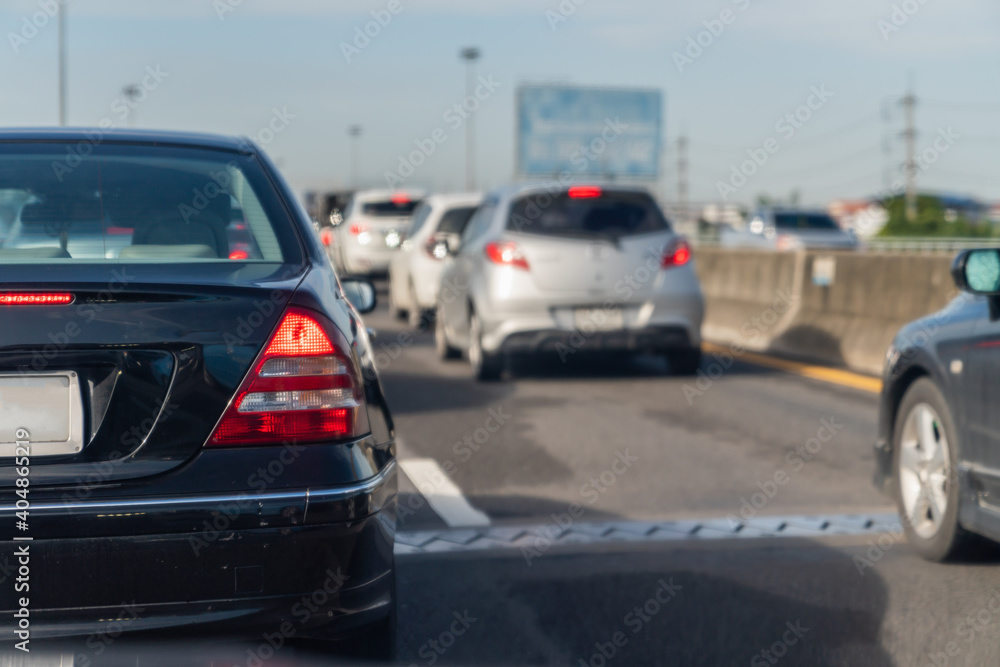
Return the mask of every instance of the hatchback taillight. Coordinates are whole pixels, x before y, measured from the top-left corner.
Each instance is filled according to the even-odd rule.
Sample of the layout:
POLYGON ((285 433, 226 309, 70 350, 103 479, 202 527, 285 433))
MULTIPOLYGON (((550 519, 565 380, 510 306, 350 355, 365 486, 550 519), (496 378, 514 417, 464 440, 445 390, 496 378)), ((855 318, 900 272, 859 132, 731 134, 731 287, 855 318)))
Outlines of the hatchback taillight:
POLYGON ((685 265, 691 260, 692 254, 691 248, 687 241, 679 239, 667 247, 662 258, 661 263, 661 268, 672 268, 685 265))
POLYGON ((350 439, 368 432, 361 379, 346 340, 334 326, 318 314, 300 308, 291 308, 285 314, 280 324, 243 383, 209 441, 210 446, 263 445, 314 442, 327 442, 350 439))
POLYGON ((499 265, 516 267, 527 270, 530 268, 527 260, 516 243, 496 241, 488 243, 485 248, 485 254, 492 262, 499 265))

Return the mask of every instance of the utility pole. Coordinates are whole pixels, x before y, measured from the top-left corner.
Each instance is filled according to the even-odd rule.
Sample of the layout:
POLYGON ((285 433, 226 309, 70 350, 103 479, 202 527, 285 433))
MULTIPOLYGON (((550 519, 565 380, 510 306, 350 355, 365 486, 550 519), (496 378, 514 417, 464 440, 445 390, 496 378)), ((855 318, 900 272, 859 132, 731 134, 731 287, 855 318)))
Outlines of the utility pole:
POLYGON ((364 129, 359 125, 353 125, 348 128, 348 133, 351 138, 351 153, 352 175, 352 187, 356 189, 360 186, 359 181, 359 162, 360 158, 359 151, 359 141, 364 129))
MULTIPOLYGON (((475 190, 475 146, 474 115, 470 114, 466 122, 466 190, 470 192, 475 190)), ((467 64, 466 91, 467 98, 472 97, 475 85, 475 73, 474 64, 481 56, 481 51, 475 47, 469 47, 461 49, 460 56, 467 64)))
POLYGON ((66 27, 65 4, 59 1, 58 6, 58 87, 59 125, 64 127, 67 123, 67 100, 66 83, 67 77, 66 54, 66 27))
POLYGON ((906 160, 904 165, 906 177, 906 189, 905 193, 906 215, 907 221, 911 223, 915 221, 917 216, 917 177, 916 144, 917 133, 915 125, 915 111, 917 99, 911 90, 901 101, 904 108, 906 128, 903 134, 906 145, 906 160))
POLYGON ((688 201, 689 197, 688 160, 687 153, 689 142, 688 137, 682 134, 677 141, 678 155, 677 162, 678 184, 678 200, 680 221, 686 224, 689 218, 688 201))
POLYGON ((130 127, 135 125, 135 110, 137 106, 137 101, 142 91, 141 87, 136 84, 128 84, 123 89, 123 94, 129 102, 129 114, 127 119, 127 123, 130 127))

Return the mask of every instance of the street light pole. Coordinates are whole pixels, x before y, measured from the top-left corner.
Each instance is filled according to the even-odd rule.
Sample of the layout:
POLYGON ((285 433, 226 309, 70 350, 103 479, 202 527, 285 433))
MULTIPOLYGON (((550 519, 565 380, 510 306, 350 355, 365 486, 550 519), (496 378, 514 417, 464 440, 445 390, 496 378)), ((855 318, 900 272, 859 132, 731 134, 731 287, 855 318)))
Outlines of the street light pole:
MULTIPOLYGON (((475 132, 474 117, 471 113, 466 123, 466 191, 472 191, 476 188, 475 169, 475 132)), ((475 73, 474 64, 481 56, 481 51, 475 47, 469 47, 461 49, 460 56, 467 64, 466 93, 466 99, 472 96, 475 84, 475 73)))
POLYGON ((135 125, 135 109, 137 105, 136 102, 141 92, 142 92, 140 86, 136 84, 128 84, 123 89, 123 94, 130 103, 129 106, 129 114, 127 118, 127 123, 130 127, 135 125))
POLYGON ((362 125, 353 125, 348 128, 348 133, 351 138, 351 153, 352 175, 352 187, 359 188, 359 141, 363 131, 362 125))
POLYGON ((67 77, 66 56, 66 28, 65 5, 61 1, 58 5, 58 47, 59 51, 58 56, 58 87, 59 122, 60 126, 65 126, 67 122, 67 102, 66 81, 67 77))

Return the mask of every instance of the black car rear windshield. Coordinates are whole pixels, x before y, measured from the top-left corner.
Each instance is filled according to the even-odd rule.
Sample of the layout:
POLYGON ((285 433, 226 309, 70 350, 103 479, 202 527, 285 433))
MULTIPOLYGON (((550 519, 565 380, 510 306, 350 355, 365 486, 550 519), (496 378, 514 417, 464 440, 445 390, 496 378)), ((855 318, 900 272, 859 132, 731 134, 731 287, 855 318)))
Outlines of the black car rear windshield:
POLYGON ((300 253, 293 229, 259 163, 252 157, 230 152, 157 146, 86 145, 88 150, 80 151, 80 144, 24 144, 6 144, 0 158, 0 264, 149 263, 169 264, 217 262, 284 263, 299 261, 300 253))
POLYGON ((415 209, 419 206, 421 202, 416 200, 408 200, 406 201, 384 201, 363 203, 361 206, 362 213, 367 216, 374 217, 407 217, 412 215, 415 209))
POLYGON ((571 196, 569 192, 556 195, 542 194, 530 195, 514 202, 507 226, 509 230, 524 233, 552 236, 581 237, 621 237, 668 230, 669 225, 657 205, 647 193, 602 190, 597 196, 593 190, 586 196, 571 196))
POLYGON ((780 213, 775 214, 775 225, 777 229, 784 230, 821 230, 834 231, 840 229, 834 219, 828 215, 818 214, 780 213))

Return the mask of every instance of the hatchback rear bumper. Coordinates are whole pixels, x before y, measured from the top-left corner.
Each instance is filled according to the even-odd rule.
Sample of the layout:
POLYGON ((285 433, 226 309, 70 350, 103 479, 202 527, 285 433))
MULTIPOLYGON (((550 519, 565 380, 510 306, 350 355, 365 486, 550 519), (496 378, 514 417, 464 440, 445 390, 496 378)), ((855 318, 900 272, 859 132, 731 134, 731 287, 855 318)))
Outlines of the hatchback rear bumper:
POLYGON ((581 331, 549 330, 520 332, 507 337, 501 347, 504 352, 521 353, 573 351, 642 352, 655 353, 692 348, 698 344, 691 340, 686 328, 678 326, 665 326, 631 330, 621 330, 602 332, 595 331, 588 333, 581 331))
MULTIPOLYGON (((29 549, 30 591, 23 593, 30 613, 31 639, 88 637, 88 645, 125 633, 158 632, 209 633, 253 640, 278 633, 285 638, 341 638, 388 615, 392 604, 391 579, 395 525, 395 465, 389 465, 374 479, 351 488, 315 489, 298 492, 309 509, 293 526, 240 529, 235 505, 217 504, 218 497, 203 503, 189 497, 135 502, 130 510, 150 524, 167 527, 188 524, 195 514, 202 514, 201 531, 130 535, 123 531, 110 535, 0 543, 4 555, 29 549), (344 512, 355 519, 343 522, 344 512)), ((265 513, 279 495, 294 507, 294 492, 239 497, 240 506, 265 513)), ((90 525, 95 516, 87 510, 102 511, 112 523, 120 511, 79 504, 63 515, 68 523, 78 517, 90 525)), ((22 604, 8 595, 0 596, 0 614, 10 620, 22 604)), ((0 630, 0 639, 17 640, 14 628, 6 622, 0 630)), ((16 572, 7 565, 7 584, 13 592, 16 572)))

